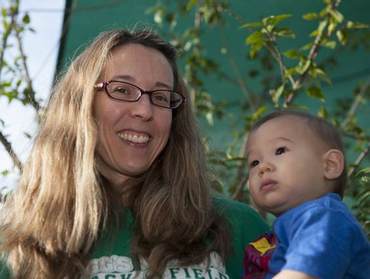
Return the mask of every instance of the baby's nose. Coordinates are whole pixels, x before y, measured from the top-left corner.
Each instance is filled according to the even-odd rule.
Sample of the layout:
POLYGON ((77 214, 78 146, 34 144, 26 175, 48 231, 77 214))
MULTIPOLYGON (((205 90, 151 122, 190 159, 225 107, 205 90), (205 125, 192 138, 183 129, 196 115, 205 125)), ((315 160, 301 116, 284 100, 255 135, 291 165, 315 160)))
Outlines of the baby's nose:
POLYGON ((273 171, 274 167, 271 163, 267 162, 261 162, 259 166, 259 174, 262 175, 267 172, 273 171))

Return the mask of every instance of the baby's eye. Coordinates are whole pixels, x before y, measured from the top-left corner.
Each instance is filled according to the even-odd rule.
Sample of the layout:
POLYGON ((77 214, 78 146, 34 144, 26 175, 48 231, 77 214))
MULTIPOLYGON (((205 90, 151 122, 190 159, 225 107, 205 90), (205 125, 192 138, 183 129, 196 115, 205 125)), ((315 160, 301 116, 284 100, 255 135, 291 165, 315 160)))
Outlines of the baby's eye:
POLYGON ((276 149, 275 154, 276 155, 280 155, 286 152, 286 147, 280 147, 276 149))
POLYGON ((254 160, 252 161, 251 161, 250 165, 249 163, 250 168, 256 167, 259 163, 259 161, 258 160, 254 160))

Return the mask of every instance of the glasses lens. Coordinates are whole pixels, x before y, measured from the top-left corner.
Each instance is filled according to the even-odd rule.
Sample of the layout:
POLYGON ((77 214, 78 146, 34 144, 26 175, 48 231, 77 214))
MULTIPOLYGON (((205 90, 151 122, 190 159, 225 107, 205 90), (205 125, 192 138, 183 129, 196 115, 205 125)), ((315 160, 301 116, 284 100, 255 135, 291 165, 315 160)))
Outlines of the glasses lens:
POLYGON ((110 96, 115 99, 126 101, 137 101, 140 95, 140 91, 135 87, 129 84, 121 82, 117 82, 113 81, 107 85, 107 90, 110 96))
POLYGON ((182 104, 184 100, 182 96, 182 95, 179 94, 175 92, 172 92, 171 97, 171 108, 177 108, 182 104))
POLYGON ((172 108, 170 109, 176 108, 181 105, 182 101, 183 101, 182 96, 175 92, 163 90, 164 91, 155 91, 151 93, 151 99, 152 103, 158 106, 169 108, 172 108))

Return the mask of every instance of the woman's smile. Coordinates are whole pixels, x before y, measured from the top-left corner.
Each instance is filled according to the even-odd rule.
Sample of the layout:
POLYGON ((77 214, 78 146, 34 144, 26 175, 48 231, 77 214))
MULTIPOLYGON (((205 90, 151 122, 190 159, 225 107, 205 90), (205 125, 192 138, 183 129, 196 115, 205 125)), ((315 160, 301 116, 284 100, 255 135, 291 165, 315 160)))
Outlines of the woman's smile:
POLYGON ((150 134, 143 132, 138 132, 130 130, 126 130, 119 132, 118 135, 123 141, 129 143, 129 144, 140 145, 144 145, 148 144, 151 138, 150 134))

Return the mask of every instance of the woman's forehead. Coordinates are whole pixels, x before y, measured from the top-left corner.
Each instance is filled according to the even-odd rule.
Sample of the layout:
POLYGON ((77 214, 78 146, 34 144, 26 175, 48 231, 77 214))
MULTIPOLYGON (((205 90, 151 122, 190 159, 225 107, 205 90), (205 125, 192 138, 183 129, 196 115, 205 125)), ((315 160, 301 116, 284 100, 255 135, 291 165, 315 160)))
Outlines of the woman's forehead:
POLYGON ((111 79, 117 76, 130 76, 136 79, 146 78, 171 84, 173 84, 173 73, 172 68, 166 57, 162 53, 155 49, 138 44, 134 44, 130 43, 114 48, 103 70, 103 75, 105 79, 111 79))

